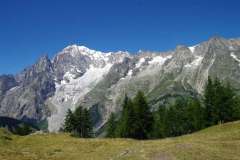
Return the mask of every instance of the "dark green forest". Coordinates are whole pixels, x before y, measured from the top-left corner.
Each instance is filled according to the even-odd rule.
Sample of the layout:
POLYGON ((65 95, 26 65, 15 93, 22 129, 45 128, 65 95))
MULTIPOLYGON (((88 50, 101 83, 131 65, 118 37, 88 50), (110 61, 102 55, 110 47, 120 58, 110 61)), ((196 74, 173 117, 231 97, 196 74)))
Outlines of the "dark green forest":
MULTIPOLYGON (((230 84, 222 82, 217 78, 213 80, 209 78, 202 97, 198 98, 194 97, 189 97, 179 98, 172 104, 164 105, 160 105, 157 109, 153 111, 151 106, 149 105, 146 97, 143 92, 139 91, 132 99, 126 95, 123 102, 120 116, 112 113, 106 125, 106 137, 111 138, 123 138, 146 139, 156 139, 160 138, 180 136, 180 135, 189 134, 214 125, 234 121, 240 119, 240 98, 230 84)), ((92 137, 92 127, 91 118, 88 110, 78 107, 75 112, 69 110, 65 119, 64 130, 66 132, 70 132, 72 135, 85 138, 92 137)))
POLYGON ((178 98, 175 103, 170 105, 160 105, 156 111, 151 112, 151 106, 148 105, 146 98, 142 92, 138 92, 136 96, 132 99, 126 96, 122 106, 123 110, 120 118, 116 120, 116 116, 112 113, 107 125, 107 137, 112 138, 116 137, 123 138, 148 139, 152 139, 170 137, 178 136, 191 133, 217 124, 240 120, 240 97, 236 93, 229 83, 223 83, 217 78, 213 80, 209 78, 204 91, 203 97, 199 98, 188 97, 188 98, 178 98))

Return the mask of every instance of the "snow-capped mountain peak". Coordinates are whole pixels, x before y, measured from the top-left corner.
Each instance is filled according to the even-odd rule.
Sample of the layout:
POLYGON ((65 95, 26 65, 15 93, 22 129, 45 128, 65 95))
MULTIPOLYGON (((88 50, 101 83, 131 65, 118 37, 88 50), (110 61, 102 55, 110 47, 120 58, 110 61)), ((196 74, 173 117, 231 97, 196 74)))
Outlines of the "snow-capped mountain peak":
POLYGON ((88 47, 84 46, 79 46, 75 44, 74 45, 66 46, 68 47, 64 48, 62 52, 60 52, 60 56, 61 54, 65 54, 67 53, 74 57, 79 55, 83 55, 92 56, 96 58, 100 58, 104 56, 104 54, 107 54, 103 52, 90 49, 88 47))
POLYGON ((6 116, 35 122, 48 121, 49 131, 58 131, 64 120, 67 109, 73 109, 79 105, 90 109, 91 114, 94 116, 94 126, 96 130, 104 124, 112 112, 118 113, 121 109, 121 102, 125 94, 131 97, 139 90, 144 91, 148 96, 153 107, 162 103, 162 97, 167 100, 171 100, 178 96, 192 96, 192 93, 197 94, 201 94, 208 76, 218 77, 223 80, 228 78, 236 89, 240 87, 239 79, 240 75, 239 65, 240 59, 240 40, 236 39, 226 40, 219 38, 215 38, 191 47, 183 46, 179 46, 174 50, 166 52, 148 52, 142 51, 137 54, 131 54, 123 51, 113 52, 103 52, 91 49, 87 47, 74 44, 66 47, 55 56, 51 62, 48 57, 43 57, 35 64, 15 76, 0 76, 0 116, 6 116))

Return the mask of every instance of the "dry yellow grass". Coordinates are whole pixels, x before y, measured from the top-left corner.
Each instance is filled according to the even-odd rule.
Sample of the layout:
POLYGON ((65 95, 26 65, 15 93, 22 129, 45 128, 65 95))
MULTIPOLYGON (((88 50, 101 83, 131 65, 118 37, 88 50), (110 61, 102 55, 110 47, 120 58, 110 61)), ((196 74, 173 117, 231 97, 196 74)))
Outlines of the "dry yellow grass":
POLYGON ((0 160, 149 160, 224 160, 240 160, 240 122, 235 122, 209 128, 194 134, 184 136, 175 138, 171 138, 160 140, 139 141, 127 139, 80 139, 71 137, 66 134, 57 134, 33 135, 22 137, 12 135, 3 130, 0 130, 0 160))

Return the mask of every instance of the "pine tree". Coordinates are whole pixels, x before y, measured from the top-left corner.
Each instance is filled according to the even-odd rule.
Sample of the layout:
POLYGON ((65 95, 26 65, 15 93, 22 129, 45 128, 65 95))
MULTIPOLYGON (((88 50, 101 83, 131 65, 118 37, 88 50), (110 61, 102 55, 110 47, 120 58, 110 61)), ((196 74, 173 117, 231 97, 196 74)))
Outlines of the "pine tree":
POLYGON ((110 116, 110 117, 107 123, 107 133, 106 137, 111 138, 115 138, 116 136, 116 132, 117 124, 116 119, 114 114, 112 113, 110 116))
POLYGON ((131 99, 130 98, 127 104, 127 107, 123 122, 124 122, 124 127, 125 125, 124 130, 125 132, 124 137, 129 138, 135 138, 135 130, 137 121, 136 116, 136 112, 135 112, 133 103, 131 99))
POLYGON ((134 138, 134 133, 135 119, 135 115, 132 100, 126 96, 125 97, 124 102, 122 107, 123 109, 121 117, 119 121, 119 123, 117 127, 116 134, 117 137, 128 138, 134 138))
POLYGON ((81 106, 77 108, 74 113, 74 119, 73 130, 72 134, 77 137, 83 137, 83 110, 81 106))
POLYGON ((214 124, 215 110, 215 104, 214 104, 216 96, 215 98, 215 92, 213 83, 210 77, 208 77, 208 81, 205 88, 204 93, 204 102, 206 110, 206 114, 205 116, 207 124, 207 126, 210 126, 214 124))
POLYGON ((167 133, 168 136, 179 136, 187 132, 188 129, 187 129, 189 125, 188 126, 187 119, 187 115, 185 109, 186 111, 186 105, 187 105, 185 100, 181 98, 178 98, 174 104, 170 105, 169 109, 167 113, 167 133))
POLYGON ((134 138, 141 139, 146 139, 150 137, 150 134, 152 130, 153 125, 153 121, 154 121, 152 112, 150 111, 150 107, 149 107, 145 97, 143 93, 144 92, 139 91, 134 99, 134 104, 135 118, 136 116, 133 130, 134 132, 134 138))
POLYGON ((119 120, 119 123, 117 128, 116 135, 118 137, 129 138, 144 139, 149 138, 152 131, 153 123, 153 115, 151 112, 144 95, 142 92, 138 92, 138 93, 134 99, 133 103, 132 100, 126 96, 125 97, 123 105, 123 109, 121 117, 119 120))
POLYGON ((228 85, 224 85, 218 78, 216 78, 213 83, 210 77, 209 78, 208 83, 207 83, 204 96, 204 102, 206 110, 206 121, 208 126, 215 125, 215 124, 228 122, 234 120, 236 115, 233 110, 238 111, 238 109, 236 101, 237 97, 236 94, 229 83, 226 84, 228 85))
POLYGON ((197 99, 190 99, 189 98, 188 103, 186 110, 188 126, 188 133, 193 133, 191 132, 197 131, 205 127, 205 120, 204 113, 205 115, 204 109, 201 105, 200 101, 197 99))
POLYGON ((72 114, 71 110, 68 110, 65 120, 64 129, 64 131, 69 132, 74 136, 78 137, 87 138, 91 137, 92 133, 92 126, 89 112, 87 109, 83 109, 80 105, 72 114))
POLYGON ((218 109, 219 119, 222 123, 232 121, 233 119, 233 112, 234 98, 235 94, 232 88, 229 83, 225 86, 222 83, 222 86, 221 84, 218 91, 219 95, 219 99, 218 103, 219 108, 218 109))
POLYGON ((233 112, 232 117, 234 121, 236 120, 240 120, 240 96, 235 96, 233 99, 233 108, 232 106, 233 112))
POLYGON ((173 104, 169 106, 167 112, 166 127, 166 133, 167 137, 177 136, 176 129, 176 123, 178 123, 177 119, 177 115, 176 113, 177 113, 176 109, 175 104, 173 104))
POLYGON ((216 125, 214 124, 222 123, 221 116, 223 109, 224 105, 222 105, 222 94, 224 94, 224 89, 222 85, 220 80, 216 77, 213 84, 214 92, 215 90, 213 102, 214 110, 213 124, 216 125))
POLYGON ((74 116, 71 110, 69 109, 68 109, 65 119, 64 125, 63 129, 64 128, 63 130, 66 132, 72 132, 73 131, 73 127, 75 122, 74 121, 74 116))
POLYGON ((130 100, 128 96, 126 95, 125 95, 122 106, 122 109, 121 116, 118 123, 116 128, 115 135, 116 137, 120 137, 122 138, 126 137, 127 126, 128 110, 128 104, 130 100))
POLYGON ((162 104, 155 113, 154 116, 154 122, 152 134, 152 138, 163 138, 167 136, 166 129, 167 129, 166 127, 167 111, 166 106, 162 106, 162 104))
POLYGON ((92 124, 89 111, 86 109, 83 110, 83 115, 82 119, 83 123, 83 138, 88 138, 92 137, 92 124))

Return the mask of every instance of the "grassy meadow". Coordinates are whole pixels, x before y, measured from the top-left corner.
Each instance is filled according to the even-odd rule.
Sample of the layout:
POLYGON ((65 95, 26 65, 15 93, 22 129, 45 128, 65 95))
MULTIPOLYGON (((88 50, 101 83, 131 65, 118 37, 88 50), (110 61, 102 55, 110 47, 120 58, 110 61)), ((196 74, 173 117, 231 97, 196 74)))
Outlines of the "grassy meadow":
POLYGON ((13 135, 5 130, 0 128, 0 160, 240 160, 240 121, 237 122, 229 123, 211 127, 196 133, 179 137, 159 140, 152 140, 142 141, 127 139, 80 139, 72 137, 67 134, 40 134, 25 136, 24 137, 13 135))

